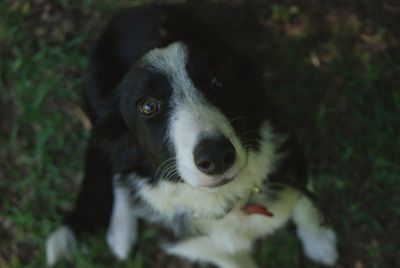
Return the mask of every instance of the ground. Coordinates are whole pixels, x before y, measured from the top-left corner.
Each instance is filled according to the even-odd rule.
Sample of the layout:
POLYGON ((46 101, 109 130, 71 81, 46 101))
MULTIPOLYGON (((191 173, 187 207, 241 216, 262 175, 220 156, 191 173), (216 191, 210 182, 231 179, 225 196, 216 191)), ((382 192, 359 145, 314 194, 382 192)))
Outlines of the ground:
MULTIPOLYGON (((400 78, 400 4, 394 0, 373 1, 363 0, 335 1, 286 1, 248 0, 220 1, 198 7, 198 14, 207 22, 208 16, 232 22, 233 33, 243 38, 234 45, 246 49, 265 68, 266 88, 274 99, 282 117, 298 134, 304 146, 321 205, 338 235, 340 252, 340 259, 336 267, 400 267, 400 78), (239 24, 247 21, 250 16, 256 23, 241 29, 239 24), (245 2, 245 7, 234 11, 230 17, 229 9, 245 2)), ((84 151, 90 126, 81 108, 81 92, 87 85, 88 52, 95 36, 108 18, 120 7, 144 4, 155 1, 67 0, 3 0, 0 4, 0 243, 0 267, 44 267, 44 244, 46 236, 60 224, 63 213, 71 209, 82 175, 84 151)), ((141 232, 140 244, 127 262, 118 264, 109 252, 102 236, 87 239, 74 255, 75 263, 62 263, 59 267, 178 267, 185 267, 176 260, 172 261, 154 246, 154 242, 160 234, 160 230, 148 228, 141 232)), ((262 267, 317 267, 301 257, 301 248, 291 230, 278 234, 257 246, 257 258, 262 267)))

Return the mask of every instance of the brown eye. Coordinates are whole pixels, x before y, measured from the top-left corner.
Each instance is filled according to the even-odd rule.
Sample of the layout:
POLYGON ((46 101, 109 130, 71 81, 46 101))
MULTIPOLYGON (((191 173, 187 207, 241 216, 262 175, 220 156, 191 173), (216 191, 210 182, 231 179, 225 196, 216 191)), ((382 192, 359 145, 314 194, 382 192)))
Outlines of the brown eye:
POLYGON ((161 111, 161 106, 159 101, 153 98, 149 97, 144 97, 146 98, 141 99, 138 104, 138 109, 141 114, 147 116, 153 116, 157 114, 161 111))
POLYGON ((219 89, 225 86, 228 82, 231 74, 229 70, 226 66, 221 66, 216 68, 211 72, 210 77, 210 83, 212 88, 215 89, 219 89))
POLYGON ((224 83, 223 85, 223 80, 218 76, 216 75, 212 77, 211 80, 211 86, 215 89, 223 87, 224 83))

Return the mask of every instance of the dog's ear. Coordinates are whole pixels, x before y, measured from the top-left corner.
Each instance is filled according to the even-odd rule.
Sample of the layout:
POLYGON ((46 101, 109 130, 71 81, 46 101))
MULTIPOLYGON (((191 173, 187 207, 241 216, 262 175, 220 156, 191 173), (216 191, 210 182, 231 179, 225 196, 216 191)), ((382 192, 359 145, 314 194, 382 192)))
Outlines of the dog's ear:
POLYGON ((119 109, 115 109, 105 115, 97 122, 92 131, 89 147, 100 151, 106 155, 111 164, 114 173, 126 172, 135 168, 142 154, 138 148, 135 141, 131 137, 128 127, 123 119, 119 109))
POLYGON ((111 155, 115 150, 116 147, 119 147, 124 145, 128 146, 129 140, 129 133, 128 128, 123 119, 121 114, 118 109, 115 109, 110 111, 100 118, 96 123, 93 128, 91 137, 90 141, 90 145, 101 149, 111 155))

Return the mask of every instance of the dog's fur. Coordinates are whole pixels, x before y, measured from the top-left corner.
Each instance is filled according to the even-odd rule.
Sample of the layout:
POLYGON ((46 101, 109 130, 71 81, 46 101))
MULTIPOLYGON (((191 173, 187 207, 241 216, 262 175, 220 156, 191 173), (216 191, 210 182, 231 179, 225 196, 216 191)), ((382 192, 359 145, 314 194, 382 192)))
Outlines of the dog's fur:
POLYGON ((255 69, 253 64, 193 18, 175 7, 152 7, 134 8, 124 12, 111 21, 97 42, 91 57, 91 83, 86 95, 89 116, 94 124, 87 152, 85 177, 74 211, 66 217, 64 225, 51 234, 47 241, 47 264, 52 267, 59 258, 66 257, 82 232, 91 232, 100 227, 108 226, 107 241, 115 256, 121 260, 126 259, 137 236, 138 218, 157 223, 172 229, 180 240, 163 245, 167 253, 191 260, 214 264, 220 267, 257 267, 250 254, 253 242, 274 232, 290 220, 294 222, 306 255, 315 261, 327 265, 333 265, 337 257, 334 232, 322 224, 320 215, 312 200, 304 158, 294 137, 280 125, 276 118, 277 109, 266 99, 261 73, 255 69), (267 208, 272 215, 245 212, 246 204, 257 204, 267 208), (223 153, 223 163, 210 167, 209 157, 217 158, 223 153))

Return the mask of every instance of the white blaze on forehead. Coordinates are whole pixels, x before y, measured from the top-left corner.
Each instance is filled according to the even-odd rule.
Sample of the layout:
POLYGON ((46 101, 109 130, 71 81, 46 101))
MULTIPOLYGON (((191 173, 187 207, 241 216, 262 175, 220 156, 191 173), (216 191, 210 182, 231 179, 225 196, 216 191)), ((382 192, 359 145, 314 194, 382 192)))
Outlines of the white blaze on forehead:
POLYGON ((169 80, 173 89, 173 94, 182 97, 189 99, 195 99, 200 97, 194 86, 192 81, 189 76, 186 68, 188 56, 188 52, 186 46, 180 42, 176 42, 171 44, 164 48, 157 48, 152 50, 145 55, 143 59, 145 66, 143 67, 156 71, 160 72, 166 76, 169 80))

